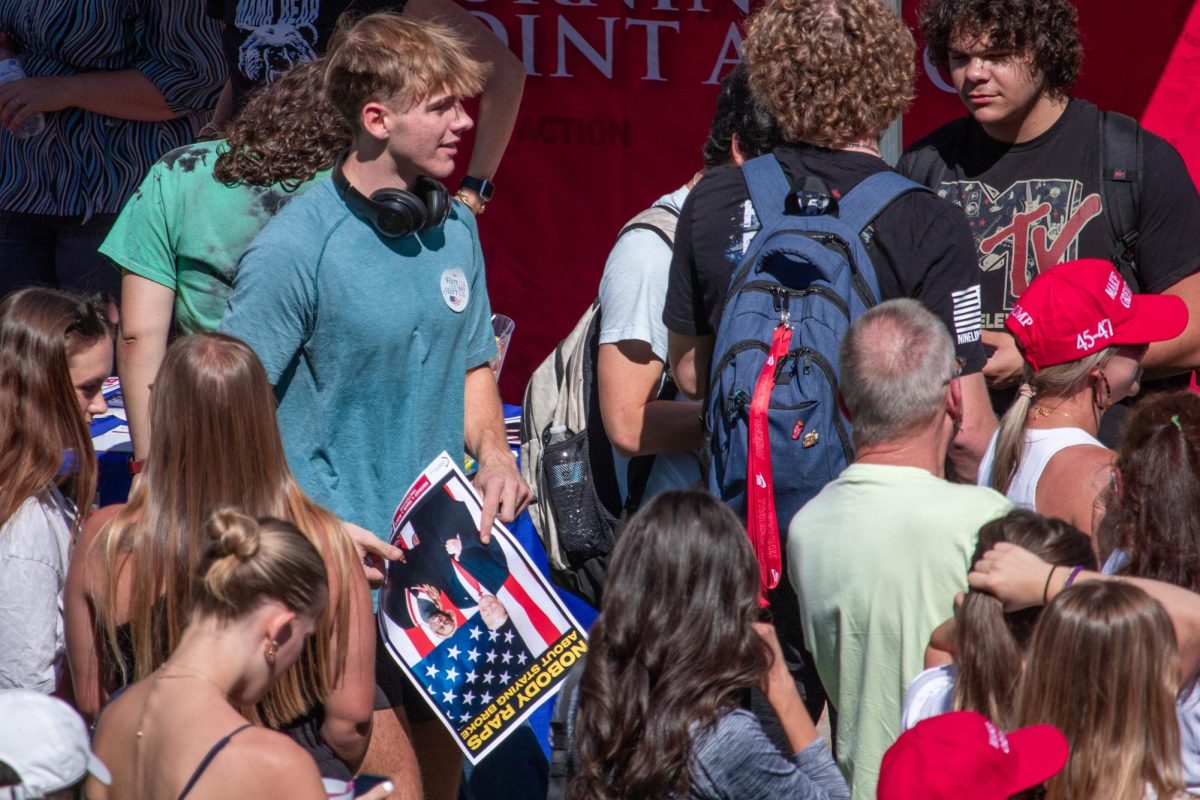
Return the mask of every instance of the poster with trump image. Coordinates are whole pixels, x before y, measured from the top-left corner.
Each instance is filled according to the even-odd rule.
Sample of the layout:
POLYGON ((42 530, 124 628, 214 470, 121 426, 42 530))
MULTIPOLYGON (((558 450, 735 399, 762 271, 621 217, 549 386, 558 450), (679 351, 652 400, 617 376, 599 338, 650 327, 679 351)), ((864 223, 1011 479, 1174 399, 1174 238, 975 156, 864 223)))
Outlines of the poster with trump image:
POLYGON ((410 487, 393 516, 392 543, 404 552, 404 561, 389 562, 387 582, 380 595, 378 621, 385 645, 474 765, 486 756, 557 690, 587 647, 584 632, 510 533, 497 521, 486 544, 479 535, 482 504, 471 483, 447 453, 440 454, 410 487))

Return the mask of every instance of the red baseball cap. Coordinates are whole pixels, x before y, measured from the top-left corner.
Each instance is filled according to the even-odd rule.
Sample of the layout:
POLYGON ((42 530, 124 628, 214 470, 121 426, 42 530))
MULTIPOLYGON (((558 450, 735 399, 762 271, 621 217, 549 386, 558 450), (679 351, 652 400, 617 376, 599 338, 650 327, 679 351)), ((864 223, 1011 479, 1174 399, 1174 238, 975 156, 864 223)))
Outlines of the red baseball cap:
POLYGON ((958 711, 925 719, 901 735, 883 757, 877 789, 877 800, 1007 800, 1012 795, 1040 784, 1060 771, 1068 761, 1069 749, 1065 736, 1053 725, 1033 725, 1006 734, 983 715, 972 711, 958 711))
POLYGON ((1113 345, 1142 345, 1174 338, 1183 332, 1188 322, 1188 310, 1182 298, 1168 295, 1134 294, 1110 262, 1099 259, 1083 259, 1060 264, 1038 275, 1018 300, 1006 320, 1006 326, 1020 344, 1025 359, 1034 370, 1074 361, 1113 345))

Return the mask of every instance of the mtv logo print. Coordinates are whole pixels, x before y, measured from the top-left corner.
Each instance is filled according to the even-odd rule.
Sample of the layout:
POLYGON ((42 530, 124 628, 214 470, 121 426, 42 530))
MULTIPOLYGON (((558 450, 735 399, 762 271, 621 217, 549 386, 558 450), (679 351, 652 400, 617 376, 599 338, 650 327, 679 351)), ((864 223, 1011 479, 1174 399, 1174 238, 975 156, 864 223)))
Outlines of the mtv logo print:
POLYGON ((239 48, 239 71, 250 80, 271 83, 293 66, 316 59, 315 47, 318 35, 315 25, 319 15, 319 0, 239 0, 234 22, 239 30, 246 31, 248 35, 239 48))
POLYGON ((1016 182, 1001 192, 980 181, 942 182, 937 189, 938 195, 959 205, 967 216, 980 256, 981 281, 985 298, 1002 297, 1002 307, 1008 311, 1037 274, 1063 261, 1078 258, 1078 237, 1089 222, 1100 215, 1102 206, 1099 194, 1084 195, 1083 182, 1067 179, 1036 179, 1016 182))

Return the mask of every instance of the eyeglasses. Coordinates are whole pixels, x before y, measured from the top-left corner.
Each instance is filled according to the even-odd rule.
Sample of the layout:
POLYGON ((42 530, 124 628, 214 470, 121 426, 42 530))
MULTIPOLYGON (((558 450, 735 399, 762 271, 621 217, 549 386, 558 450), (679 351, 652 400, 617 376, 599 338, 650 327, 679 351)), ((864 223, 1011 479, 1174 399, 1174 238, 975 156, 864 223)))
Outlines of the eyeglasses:
POLYGON ((956 379, 961 377, 963 369, 965 365, 965 359, 961 356, 955 356, 954 361, 954 368, 952 374, 945 380, 943 385, 947 384, 956 379))

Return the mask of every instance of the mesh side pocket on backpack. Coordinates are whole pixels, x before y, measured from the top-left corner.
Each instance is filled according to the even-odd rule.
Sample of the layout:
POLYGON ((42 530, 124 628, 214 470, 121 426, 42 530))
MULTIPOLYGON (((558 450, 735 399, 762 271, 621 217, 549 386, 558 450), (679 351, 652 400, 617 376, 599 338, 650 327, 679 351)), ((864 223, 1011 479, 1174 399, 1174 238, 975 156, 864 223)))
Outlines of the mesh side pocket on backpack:
POLYGON ((549 495, 549 503, 557 526, 560 543, 565 554, 574 567, 589 558, 610 552, 615 542, 615 519, 603 507, 596 495, 589 456, 587 430, 572 434, 565 432, 545 435, 542 463, 549 495))

